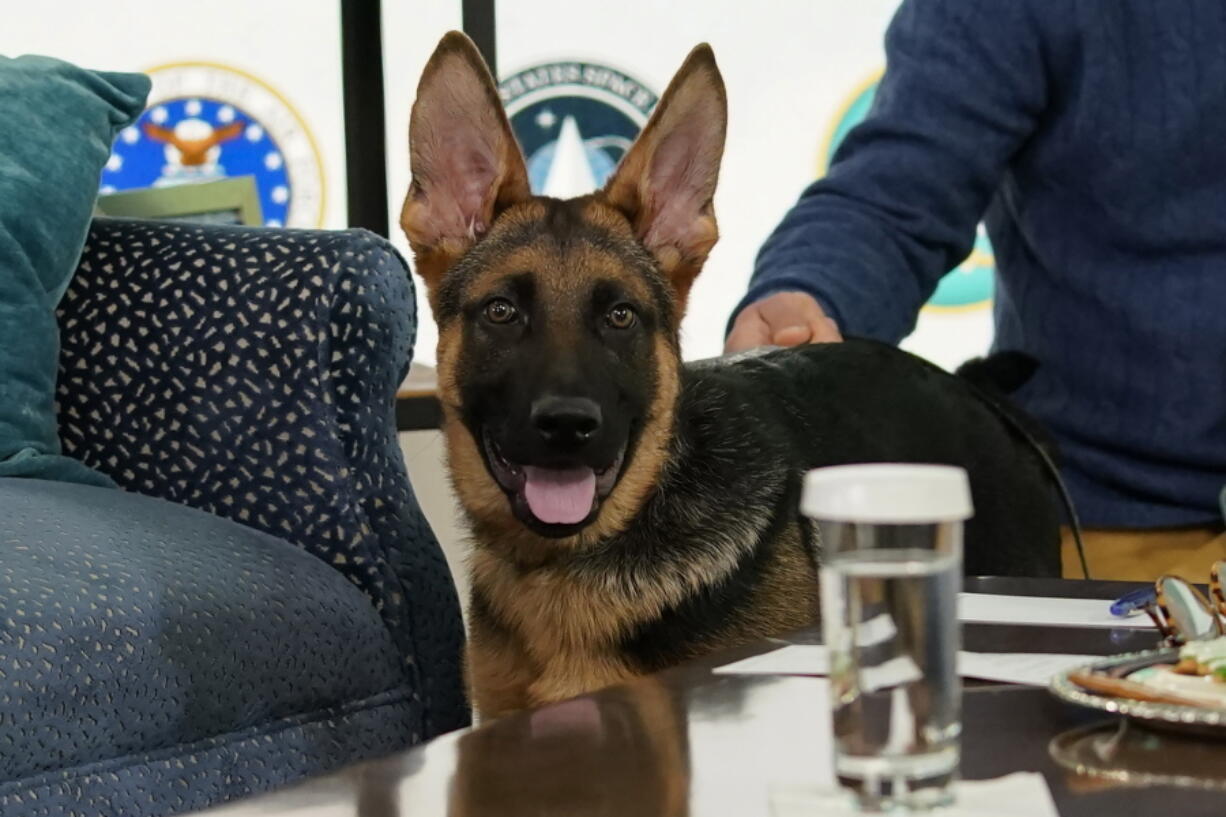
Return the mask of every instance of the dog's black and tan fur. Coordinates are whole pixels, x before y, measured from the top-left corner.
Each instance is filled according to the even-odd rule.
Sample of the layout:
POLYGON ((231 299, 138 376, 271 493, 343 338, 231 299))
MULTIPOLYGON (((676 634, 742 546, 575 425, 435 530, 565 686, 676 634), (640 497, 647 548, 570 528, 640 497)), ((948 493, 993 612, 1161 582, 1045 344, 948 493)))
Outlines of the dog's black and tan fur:
POLYGON ((565 201, 531 195, 526 170, 488 71, 471 42, 456 33, 446 35, 425 69, 412 115, 410 141, 413 178, 401 218, 439 326, 438 371, 451 475, 474 537, 468 674, 473 704, 485 716, 554 701, 641 675, 707 651, 808 625, 818 609, 814 531, 798 514, 800 476, 811 467, 857 461, 945 462, 969 469, 977 514, 967 529, 967 571, 1053 572, 1058 538, 1057 510, 1039 460, 973 387, 891 347, 858 340, 683 367, 677 334, 688 291, 718 236, 712 205, 724 140, 726 108, 723 84, 709 46, 696 47, 681 67, 639 138, 601 192, 565 201), (554 468, 596 474, 591 513, 581 521, 543 522, 525 497, 525 473, 553 473, 554 468))

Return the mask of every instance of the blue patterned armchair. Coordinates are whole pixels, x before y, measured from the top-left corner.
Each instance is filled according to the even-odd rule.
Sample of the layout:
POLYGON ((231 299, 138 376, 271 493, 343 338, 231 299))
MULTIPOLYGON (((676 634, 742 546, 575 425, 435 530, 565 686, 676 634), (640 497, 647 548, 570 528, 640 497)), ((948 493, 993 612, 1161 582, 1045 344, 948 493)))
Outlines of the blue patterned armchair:
POLYGON ((403 261, 384 241, 361 231, 300 231, 97 220, 61 311, 60 428, 65 451, 111 477, 123 490, 26 479, 0 479, 0 815, 154 816, 197 809, 401 748, 468 723, 459 671, 463 631, 454 587, 437 543, 415 502, 395 436, 393 395, 408 366, 415 327, 413 288, 403 261))

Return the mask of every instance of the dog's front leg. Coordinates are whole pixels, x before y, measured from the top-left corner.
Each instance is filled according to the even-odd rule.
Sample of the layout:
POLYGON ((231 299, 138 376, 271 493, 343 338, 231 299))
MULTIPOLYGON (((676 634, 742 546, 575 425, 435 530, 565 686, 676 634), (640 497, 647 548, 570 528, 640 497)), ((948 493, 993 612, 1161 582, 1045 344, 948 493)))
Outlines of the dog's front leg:
POLYGON ((504 631, 485 629, 475 620, 470 631, 466 659, 466 675, 471 706, 482 720, 499 717, 520 709, 528 708, 533 702, 528 688, 539 675, 539 668, 514 637, 504 631))

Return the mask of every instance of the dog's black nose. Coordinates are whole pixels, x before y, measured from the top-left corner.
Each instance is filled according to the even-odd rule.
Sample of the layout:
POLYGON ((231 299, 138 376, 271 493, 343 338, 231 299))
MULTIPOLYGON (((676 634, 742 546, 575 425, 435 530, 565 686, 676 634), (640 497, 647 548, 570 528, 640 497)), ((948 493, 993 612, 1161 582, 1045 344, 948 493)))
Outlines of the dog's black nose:
POLYGON ((549 396, 533 401, 530 414, 530 421, 544 441, 551 444, 573 446, 585 443, 599 430, 602 420, 602 413, 599 404, 587 398, 549 396))

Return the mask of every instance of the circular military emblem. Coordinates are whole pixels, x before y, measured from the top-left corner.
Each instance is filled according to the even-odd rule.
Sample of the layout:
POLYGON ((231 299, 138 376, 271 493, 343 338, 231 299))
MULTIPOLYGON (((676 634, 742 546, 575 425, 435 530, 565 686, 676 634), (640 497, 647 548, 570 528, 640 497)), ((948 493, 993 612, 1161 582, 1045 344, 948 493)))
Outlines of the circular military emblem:
POLYGON ((640 82, 613 68, 585 62, 555 62, 535 66, 514 74, 500 83, 500 93, 513 129, 524 152, 533 191, 540 195, 564 197, 586 194, 603 184, 635 139, 657 101, 657 95, 640 82))
POLYGON ((101 193, 151 187, 161 187, 247 176, 254 178, 264 223, 269 226, 322 227, 325 199, 322 162, 314 140, 304 122, 287 100, 265 82, 237 69, 206 63, 181 63, 151 69, 152 88, 146 108, 136 123, 120 132, 101 178, 101 193))
MULTIPOLYGON (((984 228, 981 224, 977 230, 975 245, 969 256, 958 266, 943 277, 925 308, 938 310, 947 309, 958 310, 990 306, 994 291, 995 266, 993 250, 984 228)), ((821 153, 819 173, 824 174, 832 161, 835 153, 848 132, 866 116, 871 107, 881 75, 879 70, 858 86, 849 96, 832 124, 821 153)))

